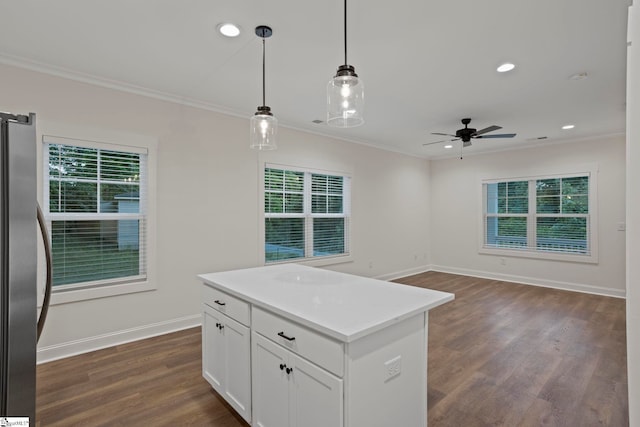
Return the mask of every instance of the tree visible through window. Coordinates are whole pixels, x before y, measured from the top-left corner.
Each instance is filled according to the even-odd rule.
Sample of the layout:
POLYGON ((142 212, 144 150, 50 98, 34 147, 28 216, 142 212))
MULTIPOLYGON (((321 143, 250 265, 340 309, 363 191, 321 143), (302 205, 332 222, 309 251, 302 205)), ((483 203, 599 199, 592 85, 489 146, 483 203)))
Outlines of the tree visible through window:
POLYGON ((348 208, 349 176, 321 174, 309 171, 281 169, 266 167, 264 178, 265 228, 265 263, 295 259, 335 256, 348 254, 348 229, 349 213, 348 208))
POLYGON ((514 181, 510 182, 503 182, 487 185, 487 237, 491 244, 498 246, 522 247, 527 245, 527 232, 526 215, 528 211, 528 181, 514 181))
POLYGON ((53 286, 100 284, 145 279, 146 273, 145 244, 145 224, 146 154, 142 153, 51 143, 45 145, 48 170, 48 214, 52 242, 53 286))
POLYGON ((485 214, 484 227, 484 248, 523 249, 545 252, 555 252, 579 254, 590 254, 589 175, 484 183, 485 214))

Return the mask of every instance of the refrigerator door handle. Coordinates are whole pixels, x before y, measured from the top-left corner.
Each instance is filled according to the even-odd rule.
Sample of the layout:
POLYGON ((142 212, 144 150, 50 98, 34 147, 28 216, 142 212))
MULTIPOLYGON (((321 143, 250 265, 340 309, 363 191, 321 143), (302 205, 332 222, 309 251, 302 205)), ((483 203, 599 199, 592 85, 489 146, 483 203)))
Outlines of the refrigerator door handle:
POLYGON ((37 325, 37 339, 39 340, 43 330, 49 308, 52 285, 52 257, 49 236, 44 215, 38 203, 37 205, 37 218, 44 244, 46 264, 46 280, 44 297, 37 325))

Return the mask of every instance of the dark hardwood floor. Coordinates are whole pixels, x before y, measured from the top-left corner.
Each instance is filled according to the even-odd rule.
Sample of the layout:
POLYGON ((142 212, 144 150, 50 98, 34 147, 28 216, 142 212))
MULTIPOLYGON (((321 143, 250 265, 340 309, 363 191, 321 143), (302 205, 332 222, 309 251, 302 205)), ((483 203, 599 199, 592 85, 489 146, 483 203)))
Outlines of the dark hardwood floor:
POLYGON ((139 341, 40 365, 37 371, 37 426, 247 426, 223 399, 215 393, 201 375, 201 341, 200 327, 139 341))
POLYGON ((628 426, 628 418, 625 301, 620 299, 434 272, 399 279, 402 283, 451 292, 456 295, 456 300, 431 311, 429 328, 428 415, 430 427, 459 426, 628 426))
MULTIPOLYGON (((429 272, 397 280, 402 283, 456 293, 456 300, 431 311, 429 343, 429 427, 516 426, 628 426, 625 318, 625 300, 434 272, 429 272)), ((196 328, 39 365, 37 373, 37 426, 194 426, 243 427, 248 426, 210 387, 201 376, 200 328, 196 328)))

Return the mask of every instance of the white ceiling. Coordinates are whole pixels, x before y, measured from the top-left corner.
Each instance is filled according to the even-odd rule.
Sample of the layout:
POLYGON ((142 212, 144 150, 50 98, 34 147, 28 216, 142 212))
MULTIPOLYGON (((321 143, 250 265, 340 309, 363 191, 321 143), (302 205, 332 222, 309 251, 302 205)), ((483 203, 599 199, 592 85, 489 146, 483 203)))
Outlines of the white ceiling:
POLYGON ((423 157, 440 157, 459 152, 459 146, 446 151, 441 143, 425 147, 421 144, 441 140, 430 132, 455 133, 463 117, 473 118, 472 127, 503 126, 497 133, 518 133, 514 139, 475 140, 466 154, 619 133, 625 130, 626 20, 628 0, 348 0, 348 60, 365 83, 365 124, 359 128, 335 129, 311 121, 325 118, 325 86, 343 60, 343 0, 135 0, 88 1, 84 0, 25 0, 1 2, 0 62, 167 98, 249 118, 261 103, 261 40, 253 33, 256 25, 265 24, 273 27, 274 35, 266 41, 267 102, 282 126, 306 130, 423 157), (216 33, 217 24, 234 21, 243 31, 239 38, 227 39, 216 33), (517 64, 513 72, 497 74, 496 66, 507 61, 517 64), (570 80, 569 76, 583 72, 589 73, 586 80, 570 80), (562 124, 575 124, 573 131, 561 130, 562 124))

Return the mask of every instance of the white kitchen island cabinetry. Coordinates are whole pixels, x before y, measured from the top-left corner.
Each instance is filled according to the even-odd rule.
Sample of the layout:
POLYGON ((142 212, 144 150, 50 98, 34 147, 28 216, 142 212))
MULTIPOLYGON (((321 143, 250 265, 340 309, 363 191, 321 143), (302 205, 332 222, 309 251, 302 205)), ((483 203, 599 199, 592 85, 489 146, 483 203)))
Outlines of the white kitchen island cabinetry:
POLYGON ((262 427, 310 427, 343 426, 343 397, 342 380, 298 356, 294 353, 254 332, 253 335, 252 356, 254 425, 262 427))
POLYGON ((455 298, 452 294, 292 264, 285 264, 199 275, 204 282, 203 375, 220 394, 254 426, 267 427, 386 427, 390 426, 425 427, 427 422, 427 366, 428 310, 455 298), (221 375, 225 384, 246 384, 246 379, 238 369, 215 375, 213 366, 221 366, 221 360, 235 359, 233 354, 247 354, 251 368, 250 400, 238 399, 238 393, 217 385, 221 375), (217 339, 210 329, 227 330, 226 321, 250 331, 250 345, 238 338, 232 351, 229 341, 217 339), (243 413, 237 408, 238 400, 242 401, 243 413), (235 375, 241 377, 239 383, 230 377, 235 375))
POLYGON ((205 292, 205 302, 203 306, 202 349, 203 358, 202 363, 203 376, 220 395, 247 421, 251 421, 250 334, 250 328, 224 314, 229 311, 247 324, 249 323, 248 305, 234 299, 230 296, 218 291, 208 288, 205 292), (245 315, 239 315, 233 310, 243 304, 247 305, 244 309, 245 315))

